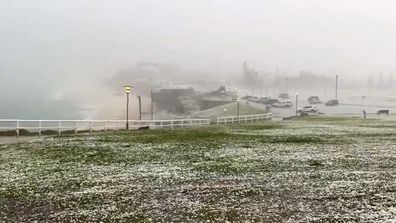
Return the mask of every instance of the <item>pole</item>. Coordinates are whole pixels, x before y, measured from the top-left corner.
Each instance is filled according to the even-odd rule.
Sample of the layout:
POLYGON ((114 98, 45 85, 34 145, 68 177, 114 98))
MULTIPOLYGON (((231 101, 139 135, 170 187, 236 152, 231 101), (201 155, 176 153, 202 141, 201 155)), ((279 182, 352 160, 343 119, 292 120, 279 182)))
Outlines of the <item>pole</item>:
POLYGON ((126 115, 126 130, 129 130, 129 93, 127 93, 127 100, 126 115))
POLYGON ((286 93, 288 93, 288 78, 286 78, 286 93))
POLYGON ((142 116, 141 103, 141 97, 142 96, 138 95, 139 105, 139 120, 142 120, 142 116))
POLYGON ((335 99, 338 100, 338 75, 336 75, 336 84, 335 95, 335 99))
POLYGON ((240 123, 240 102, 238 98, 237 103, 237 111, 238 123, 240 123))
POLYGON ((298 115, 298 92, 296 95, 296 118, 298 115))
POLYGON ((151 120, 153 120, 153 103, 152 90, 151 90, 150 94, 151 92, 151 120))

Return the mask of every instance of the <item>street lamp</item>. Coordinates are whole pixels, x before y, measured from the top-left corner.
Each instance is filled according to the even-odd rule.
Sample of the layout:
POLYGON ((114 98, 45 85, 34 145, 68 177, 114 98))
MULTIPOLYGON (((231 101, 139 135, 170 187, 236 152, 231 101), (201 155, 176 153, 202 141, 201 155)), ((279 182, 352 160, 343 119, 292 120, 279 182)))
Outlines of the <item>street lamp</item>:
POLYGON ((296 118, 298 115, 298 94, 299 94, 297 90, 296 95, 296 118))
POLYGON ((240 123, 240 98, 239 97, 235 100, 237 100, 237 111, 238 123, 240 123))
POLYGON ((124 86, 125 93, 127 94, 127 98, 126 111, 126 130, 129 130, 129 95, 132 89, 132 86, 128 85, 124 86))
POLYGON ((139 120, 142 120, 142 116, 141 103, 141 96, 139 95, 137 95, 139 103, 139 120))

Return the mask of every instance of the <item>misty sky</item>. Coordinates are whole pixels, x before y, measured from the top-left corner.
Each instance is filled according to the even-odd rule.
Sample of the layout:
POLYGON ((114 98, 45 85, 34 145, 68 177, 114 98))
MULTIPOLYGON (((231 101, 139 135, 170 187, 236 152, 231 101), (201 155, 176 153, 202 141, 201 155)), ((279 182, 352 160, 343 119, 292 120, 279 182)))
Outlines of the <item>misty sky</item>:
POLYGON ((0 0, 0 86, 2 90, 1 98, 16 98, 31 97, 51 92, 51 97, 57 98, 76 89, 85 88, 94 93, 103 78, 110 77, 120 69, 134 65, 136 61, 147 61, 176 64, 188 69, 239 72, 243 61, 260 70, 280 70, 297 73, 301 69, 309 70, 323 74, 331 74, 333 69, 348 77, 354 77, 378 74, 381 70, 385 73, 395 69, 396 48, 396 1, 376 0, 363 1, 359 0, 270 0, 139 0, 0 0))

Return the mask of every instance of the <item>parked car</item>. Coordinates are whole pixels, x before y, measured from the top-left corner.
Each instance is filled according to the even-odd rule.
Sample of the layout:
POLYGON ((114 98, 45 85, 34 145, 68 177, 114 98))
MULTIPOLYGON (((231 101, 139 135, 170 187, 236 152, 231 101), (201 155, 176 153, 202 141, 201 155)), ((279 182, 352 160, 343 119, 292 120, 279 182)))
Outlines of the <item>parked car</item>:
POLYGON ((270 99, 268 102, 268 104, 274 106, 274 104, 278 103, 281 101, 277 99, 270 99))
POLYGON ((282 108, 287 108, 293 106, 292 102, 289 100, 284 100, 286 101, 281 101, 277 103, 276 102, 273 106, 275 107, 282 108))
POLYGON ((288 93, 281 93, 281 95, 280 93, 278 97, 281 99, 290 99, 290 97, 288 93))
POLYGON ((258 99, 257 98, 256 103, 266 104, 270 104, 269 103, 270 98, 268 97, 262 97, 258 99))
POLYGON ((245 100, 254 102, 258 100, 258 97, 252 96, 244 96, 246 97, 241 98, 245 100))
POLYGON ((309 104, 321 104, 322 103, 319 98, 318 96, 310 96, 308 99, 309 104))
POLYGON ((317 113, 318 111, 319 110, 315 107, 317 106, 311 105, 307 106, 303 106, 305 107, 298 109, 298 112, 303 113, 317 113))
POLYGON ((328 101, 324 104, 327 106, 335 106, 339 104, 339 101, 337 99, 333 99, 328 101))

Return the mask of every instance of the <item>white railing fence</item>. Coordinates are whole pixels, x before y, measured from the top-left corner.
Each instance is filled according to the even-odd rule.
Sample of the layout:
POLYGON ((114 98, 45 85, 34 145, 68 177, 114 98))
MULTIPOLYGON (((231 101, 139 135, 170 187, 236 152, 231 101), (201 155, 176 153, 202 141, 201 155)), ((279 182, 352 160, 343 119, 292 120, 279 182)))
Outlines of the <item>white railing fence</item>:
MULTIPOLYGON (((36 133, 40 135, 47 132, 56 132, 59 136, 63 132, 73 132, 77 134, 79 132, 107 131, 108 130, 120 130, 126 128, 126 120, 27 120, 5 119, 0 119, 0 132, 15 131, 16 135, 19 136, 22 130, 28 131, 30 133, 36 133)), ((177 127, 181 128, 183 127, 204 126, 210 124, 210 119, 177 119, 173 120, 129 120, 129 129, 136 129, 147 126, 150 128, 170 128, 172 129, 177 127)))
POLYGON ((223 124, 227 124, 249 122, 257 121, 270 120, 272 117, 272 113, 264 113, 266 114, 248 115, 234 116, 230 116, 218 117, 217 119, 217 123, 218 125, 223 124))
MULTIPOLYGON (((0 119, 0 132, 14 132, 18 137, 21 133, 24 134, 29 133, 41 135, 44 134, 56 134, 60 135, 67 132, 70 133, 88 132, 114 130, 121 130, 126 128, 126 120, 29 120, 7 119, 0 119)), ((148 127, 152 129, 161 128, 171 128, 169 129, 198 126, 207 126, 211 124, 211 119, 176 119, 172 120, 129 120, 129 129, 137 129, 141 127, 148 127)), ((217 124, 243 123, 257 121, 269 120, 273 117, 271 113, 264 114, 235 116, 217 117, 217 124)))

